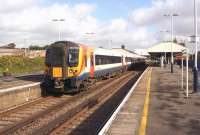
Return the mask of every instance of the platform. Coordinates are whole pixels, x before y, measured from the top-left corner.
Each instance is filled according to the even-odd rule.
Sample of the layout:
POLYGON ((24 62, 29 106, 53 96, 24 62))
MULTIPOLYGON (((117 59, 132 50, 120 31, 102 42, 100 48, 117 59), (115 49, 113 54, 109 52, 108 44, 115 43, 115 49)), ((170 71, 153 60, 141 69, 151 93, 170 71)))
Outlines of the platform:
POLYGON ((0 78, 0 112, 13 107, 23 104, 27 102, 41 97, 43 93, 42 92, 40 85, 41 82, 43 78, 43 75, 41 74, 27 74, 29 75, 13 76, 0 78))
POLYGON ((17 76, 3 77, 0 78, 0 91, 4 89, 6 89, 19 86, 24 85, 30 84, 32 83, 41 82, 43 78, 43 75, 40 73, 36 74, 29 74, 17 76))
POLYGON ((152 72, 150 68, 148 70, 144 75, 128 100, 125 104, 120 110, 109 128, 106 133, 108 135, 134 135, 132 134, 141 135, 178 135, 186 135, 190 134, 195 135, 200 135, 200 129, 200 93, 192 93, 192 75, 190 69, 189 80, 190 78, 189 85, 189 98, 186 97, 184 90, 181 90, 181 69, 177 66, 174 67, 174 72, 172 75, 170 72, 170 66, 169 66, 165 68, 156 67, 152 67, 152 72))

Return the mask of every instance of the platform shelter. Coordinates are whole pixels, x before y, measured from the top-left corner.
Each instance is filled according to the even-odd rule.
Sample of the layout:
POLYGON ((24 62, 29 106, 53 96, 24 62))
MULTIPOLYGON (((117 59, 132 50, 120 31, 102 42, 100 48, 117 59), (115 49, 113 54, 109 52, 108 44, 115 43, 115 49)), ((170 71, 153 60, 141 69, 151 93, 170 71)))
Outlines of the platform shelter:
POLYGON ((157 44, 149 48, 148 47, 148 52, 151 56, 151 58, 155 59, 159 59, 160 61, 160 65, 163 66, 165 61, 165 63, 170 63, 171 59, 171 52, 173 52, 173 57, 176 57, 174 56, 181 54, 179 53, 183 53, 181 52, 187 48, 183 46, 176 43, 173 43, 171 46, 171 42, 163 42, 158 44, 157 44))

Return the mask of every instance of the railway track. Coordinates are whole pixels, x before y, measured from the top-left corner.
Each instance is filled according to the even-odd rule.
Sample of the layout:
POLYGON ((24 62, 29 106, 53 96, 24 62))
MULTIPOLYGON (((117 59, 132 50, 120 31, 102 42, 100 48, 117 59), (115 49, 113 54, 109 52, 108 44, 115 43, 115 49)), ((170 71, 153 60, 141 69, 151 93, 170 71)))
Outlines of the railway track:
MULTIPOLYGON (((76 123, 81 123, 78 118, 84 122, 88 118, 95 112, 103 105, 110 100, 112 96, 117 94, 119 89, 117 88, 122 88, 125 84, 129 82, 133 76, 133 72, 128 72, 121 77, 108 79, 96 84, 96 86, 93 86, 88 90, 76 95, 72 96, 52 97, 48 97, 26 105, 0 114, 0 134, 38 134, 36 135, 43 134, 56 134, 65 132, 62 127, 68 127, 68 133, 76 133, 73 127, 77 127, 76 123)), ((121 93, 125 93, 125 91, 121 93)))
POLYGON ((137 79, 140 76, 141 72, 134 74, 134 76, 128 76, 124 79, 119 82, 114 86, 105 92, 105 93, 98 97, 98 101, 94 107, 90 108, 85 108, 68 121, 65 122, 60 126, 48 134, 53 135, 64 135, 68 134, 73 135, 82 135, 84 134, 89 135, 93 135, 98 134, 106 122, 110 117, 113 112, 117 107, 128 92, 129 90, 137 79))

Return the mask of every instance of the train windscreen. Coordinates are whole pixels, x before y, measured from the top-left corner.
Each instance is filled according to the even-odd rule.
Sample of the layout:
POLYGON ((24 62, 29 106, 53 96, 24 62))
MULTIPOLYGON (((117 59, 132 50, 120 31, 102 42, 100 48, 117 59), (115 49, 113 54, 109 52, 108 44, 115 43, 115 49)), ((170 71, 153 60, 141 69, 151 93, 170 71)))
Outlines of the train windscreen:
POLYGON ((76 67, 78 65, 79 51, 79 47, 69 47, 69 52, 68 63, 70 67, 76 67))
POLYGON ((47 49, 45 62, 47 66, 48 65, 54 67, 62 67, 63 65, 63 59, 64 55, 63 50, 61 47, 52 47, 47 49))

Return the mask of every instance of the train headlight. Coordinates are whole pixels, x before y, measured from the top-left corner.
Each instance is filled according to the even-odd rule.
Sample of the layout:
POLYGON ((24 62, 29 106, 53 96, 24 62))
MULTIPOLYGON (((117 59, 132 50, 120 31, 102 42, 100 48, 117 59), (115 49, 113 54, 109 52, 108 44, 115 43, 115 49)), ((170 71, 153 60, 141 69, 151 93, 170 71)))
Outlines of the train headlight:
POLYGON ((73 73, 73 70, 71 69, 70 68, 69 73, 73 73))

